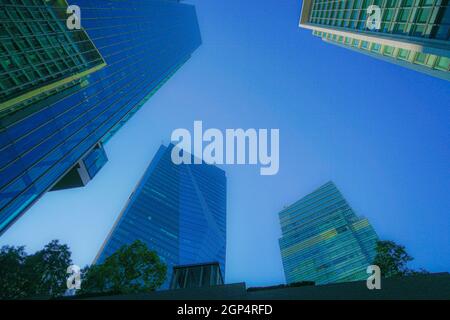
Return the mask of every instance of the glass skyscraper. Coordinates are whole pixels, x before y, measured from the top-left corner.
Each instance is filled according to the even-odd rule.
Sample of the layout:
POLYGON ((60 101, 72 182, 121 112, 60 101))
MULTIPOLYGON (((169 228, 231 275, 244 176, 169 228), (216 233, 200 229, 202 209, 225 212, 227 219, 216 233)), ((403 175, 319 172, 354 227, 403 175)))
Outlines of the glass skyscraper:
POLYGON ((300 27, 312 30, 315 36, 321 37, 324 41, 350 49, 440 78, 450 81, 450 10, 449 1, 445 0, 343 0, 339 1, 319 0, 303 0, 300 27), (369 30, 366 25, 368 18, 373 15, 374 11, 368 14, 367 9, 372 5, 377 5, 381 10, 380 29, 369 30))
POLYGON ((359 217, 355 214, 333 182, 329 182, 280 212, 279 217, 282 230, 282 236, 279 241, 284 269, 287 283, 291 283, 303 281, 313 281, 318 284, 352 281, 367 279, 368 275, 366 271, 367 266, 371 265, 376 253, 376 242, 378 238, 374 230, 367 219, 359 217))
POLYGON ((101 263, 124 244, 129 244, 136 240, 142 240, 151 250, 155 250, 168 267, 168 273, 164 288, 169 287, 173 266, 215 262, 219 263, 223 279, 225 271, 226 237, 226 179, 225 172, 215 166, 206 164, 187 164, 175 165, 171 159, 172 144, 168 147, 161 146, 129 200, 104 243, 95 260, 96 263, 101 263))
POLYGON ((102 145, 189 59, 192 52, 202 43, 194 6, 172 0, 130 0, 124 1, 100 0, 80 0, 67 2, 63 0, 0 0, 0 214, 0 233, 4 232, 30 206, 47 191, 82 186, 89 182, 108 160, 102 145), (81 9, 81 29, 70 30, 65 23, 71 15, 66 13, 68 4, 76 4, 81 9))

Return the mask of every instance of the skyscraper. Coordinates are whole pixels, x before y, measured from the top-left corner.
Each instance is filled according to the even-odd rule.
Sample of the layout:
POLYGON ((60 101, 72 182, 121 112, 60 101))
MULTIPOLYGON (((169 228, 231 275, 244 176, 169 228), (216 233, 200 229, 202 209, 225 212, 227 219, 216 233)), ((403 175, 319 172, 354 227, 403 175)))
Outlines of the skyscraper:
POLYGON ((434 76, 450 81, 450 9, 449 2, 445 0, 349 0, 338 1, 318 0, 303 0, 300 27, 312 30, 314 35, 320 37, 325 41, 337 45, 434 76), (367 20, 372 21, 376 11, 367 9, 372 5, 376 5, 381 9, 380 24, 371 31, 367 26, 367 20))
POLYGON ((377 235, 366 218, 357 217, 340 192, 332 182, 328 182, 310 194, 284 209, 279 214, 282 231, 282 236, 279 241, 286 279, 288 283, 303 281, 313 281, 317 284, 362 280, 368 277, 366 270, 367 266, 372 264, 375 254, 377 235))
POLYGON ((226 241, 226 179, 225 172, 215 166, 206 164, 176 165, 171 161, 172 144, 168 147, 161 146, 155 156, 116 222, 96 258, 96 262, 101 263, 124 244, 129 244, 136 240, 142 240, 150 249, 155 250, 168 267, 168 274, 164 288, 169 286, 173 266, 203 263, 218 262, 224 279, 225 267, 226 241))
POLYGON ((2 23, 6 21, 4 28, 1 33, 3 46, 0 46, 2 55, 1 67, 2 77, 0 83, 0 113, 2 117, 29 107, 21 112, 22 117, 34 110, 39 109, 38 101, 50 96, 63 92, 67 94, 75 88, 79 89, 87 79, 88 75, 102 68, 107 65, 84 29, 73 32, 67 28, 65 21, 67 4, 65 1, 53 2, 53 6, 39 4, 38 9, 34 6, 38 3, 26 3, 22 1, 11 1, 1 0, 2 8, 0 12, 2 23))
POLYGON ((108 160, 102 145, 189 59, 192 53, 201 43, 200 32, 194 7, 174 0, 132 0, 128 1, 94 0, 81 0, 71 3, 79 6, 81 13, 81 29, 70 30, 65 21, 71 16, 66 13, 68 3, 62 0, 0 0, 0 87, 0 233, 4 232, 28 208, 47 191, 82 186, 89 182, 108 160))

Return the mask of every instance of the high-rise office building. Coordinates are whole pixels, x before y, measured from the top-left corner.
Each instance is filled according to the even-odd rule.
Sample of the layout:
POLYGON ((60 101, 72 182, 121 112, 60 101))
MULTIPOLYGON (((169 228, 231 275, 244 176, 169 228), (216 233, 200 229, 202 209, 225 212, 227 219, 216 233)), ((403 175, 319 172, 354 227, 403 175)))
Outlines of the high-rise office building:
POLYGON ((127 1, 95 0, 79 0, 75 2, 60 0, 0 0, 0 175, 0 233, 4 232, 28 208, 47 191, 82 186, 89 182, 108 160, 102 145, 189 59, 192 52, 202 43, 194 6, 172 0, 131 0, 127 1), (76 4, 80 9, 81 29, 70 29, 66 22, 74 15, 66 13, 68 4, 76 4))
POLYGON ((317 0, 303 0, 300 27, 312 30, 314 35, 329 43, 335 44, 350 49, 440 78, 450 80, 450 10, 449 1, 445 0, 345 0, 339 1, 317 0), (371 19, 376 18, 377 10, 368 10, 371 5, 378 6, 381 15, 379 21, 371 19), (374 22, 370 30, 367 25, 367 21, 374 22))
POLYGON ((366 267, 371 265, 375 255, 377 236, 367 219, 359 217, 355 214, 340 192, 331 181, 316 190, 280 212, 279 216, 282 230, 282 236, 279 241, 284 269, 287 282, 291 283, 303 281, 313 281, 317 284, 351 281, 367 279, 366 267))
POLYGON ((203 163, 190 165, 186 164, 176 165, 171 161, 172 144, 168 147, 161 146, 155 156, 116 222, 95 259, 95 263, 101 263, 124 244, 129 244, 136 240, 142 240, 150 249, 155 250, 168 267, 168 274, 164 287, 168 289, 173 266, 183 265, 218 262, 224 279, 226 246, 226 179, 225 172, 215 166, 203 163))

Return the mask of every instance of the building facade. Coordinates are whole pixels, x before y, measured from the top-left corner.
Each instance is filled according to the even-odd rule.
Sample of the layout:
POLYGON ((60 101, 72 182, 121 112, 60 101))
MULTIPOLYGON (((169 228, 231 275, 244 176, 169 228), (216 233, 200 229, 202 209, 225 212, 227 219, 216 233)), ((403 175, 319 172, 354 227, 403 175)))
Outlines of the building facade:
POLYGON ((445 0, 345 0, 339 1, 317 0, 303 0, 301 16, 299 26, 313 31, 314 35, 329 43, 335 44, 362 53, 446 80, 450 80, 450 10, 449 1, 445 0), (371 31, 366 24, 370 17, 374 16, 375 11, 367 9, 372 5, 378 6, 381 10, 380 22, 378 26, 371 31))
POLYGON ((375 256, 376 242, 378 238, 374 230, 367 219, 356 216, 352 209, 336 187, 331 181, 316 190, 280 212, 279 217, 282 230, 282 236, 279 241, 284 270, 287 283, 306 281, 313 281, 318 284, 352 281, 367 279, 366 267, 371 265, 375 256))
POLYGON ((94 0, 80 0, 67 2, 63 0, 0 0, 0 124, 0 234, 4 231, 47 191, 82 186, 95 176, 108 159, 102 146, 189 58, 202 41, 194 7, 174 0, 132 0, 128 1, 94 0), (81 29, 70 29, 66 23, 70 15, 66 13, 68 4, 76 4, 81 10, 81 29))
POLYGON ((172 267, 179 265, 186 265, 202 263, 218 262, 224 279, 226 251, 226 177, 224 171, 214 166, 205 164, 193 165, 184 164, 176 165, 171 161, 172 144, 168 147, 161 146, 119 217, 95 259, 95 263, 101 263, 123 245, 131 243, 136 240, 141 240, 152 250, 156 251, 168 268, 167 278, 164 287, 168 288, 172 274, 172 267))

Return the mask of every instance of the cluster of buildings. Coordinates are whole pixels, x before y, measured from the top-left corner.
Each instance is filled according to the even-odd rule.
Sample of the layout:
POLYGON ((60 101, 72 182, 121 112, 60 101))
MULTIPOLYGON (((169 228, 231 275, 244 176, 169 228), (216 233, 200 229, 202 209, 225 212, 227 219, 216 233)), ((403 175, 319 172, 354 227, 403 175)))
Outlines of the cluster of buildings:
MULTIPOLYGON (((202 43, 195 7, 176 0, 145 0, 119 1, 77 0, 76 4, 82 9, 81 29, 69 30, 66 25, 68 2, 59 0, 0 0, 0 234, 4 232, 40 198, 49 191, 86 186, 109 160, 103 146, 189 58, 202 43)), ((223 170, 205 163, 194 165, 174 165, 170 156, 172 145, 161 146, 132 194, 94 261, 99 264, 122 245, 140 239, 159 254, 171 274, 173 266, 217 262, 221 269, 213 275, 224 279, 226 267, 226 176, 223 170)), ((304 0, 300 25, 326 41, 449 80, 450 57, 449 42, 450 8, 445 0, 383 1, 344 1, 304 0), (380 4, 385 18, 380 30, 369 31, 364 28, 365 8, 370 3, 380 4)), ((374 259, 377 236, 367 219, 357 216, 333 183, 329 182, 279 213, 282 232, 280 248, 287 282, 311 281, 320 284, 366 279, 365 269, 374 259)), ((164 287, 169 286, 170 275, 164 287)))

